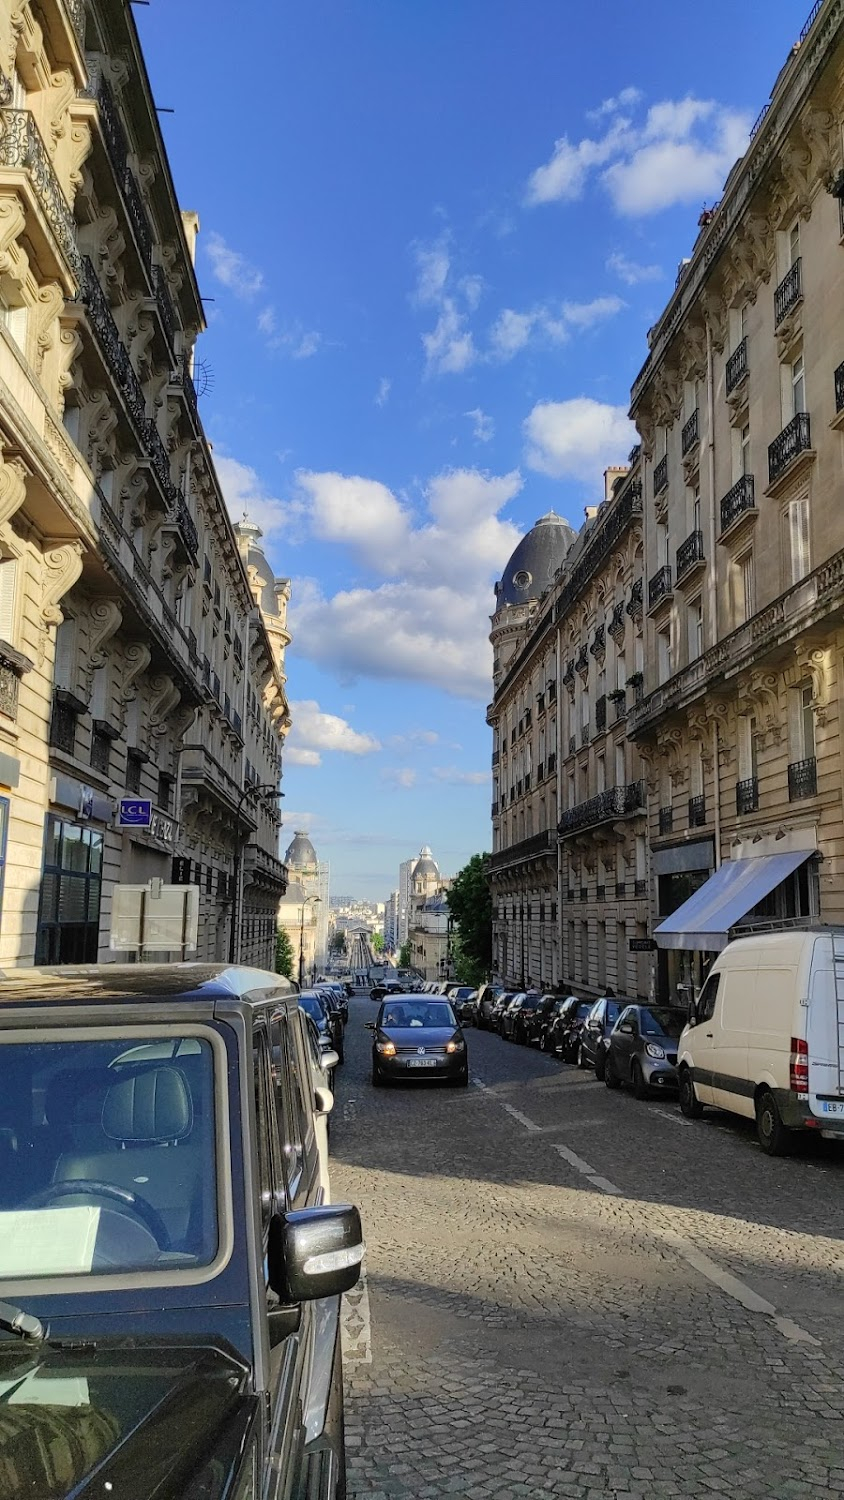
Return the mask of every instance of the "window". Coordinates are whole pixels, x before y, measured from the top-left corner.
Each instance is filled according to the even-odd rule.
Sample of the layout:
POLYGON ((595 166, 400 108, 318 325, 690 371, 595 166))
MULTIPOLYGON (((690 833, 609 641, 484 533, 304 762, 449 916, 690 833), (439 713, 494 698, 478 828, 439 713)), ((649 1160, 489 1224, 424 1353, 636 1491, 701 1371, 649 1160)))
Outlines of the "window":
POLYGON ((0 560, 0 639, 12 645, 16 638, 15 615, 18 559, 6 558, 0 560))
POLYGON ((747 621, 755 614, 755 582, 754 561, 752 551, 748 551, 738 560, 740 620, 747 621))
POLYGON ((688 652, 690 661, 695 659, 702 654, 704 646, 703 611, 702 600, 698 598, 689 604, 688 613, 688 652))
POLYGON ((605 756, 602 754, 597 757, 596 770, 596 792, 601 794, 606 788, 606 773, 605 756))
POLYGON ((171 802, 174 782, 174 778, 169 774, 163 772, 159 774, 158 785, 158 793, 157 802, 160 809, 166 812, 171 811, 171 802))
POLYGON ((816 754, 815 735, 814 695, 812 683, 804 684, 799 690, 800 696, 800 758, 806 760, 814 758, 816 754))
POLYGON ((758 724, 755 715, 744 715, 740 721, 741 726, 740 743, 740 771, 742 780, 749 779, 756 779, 758 774, 758 724))
POLYGON ((41 883, 35 964, 96 963, 98 944, 103 843, 103 834, 87 826, 65 822, 49 814, 46 825, 44 868, 41 883))
POLYGON ((669 679, 672 674, 671 625, 657 633, 659 680, 662 684, 669 679))
POLYGON ((789 232, 788 247, 788 261, 789 267, 793 266, 800 256, 800 242, 799 221, 796 221, 789 232))
POLYGON ((791 406, 790 418, 807 410, 806 401, 804 363, 803 356, 801 353, 790 366, 791 406))
POLYGON ((626 780, 625 753, 625 744, 622 742, 615 746, 615 784, 619 786, 624 785, 626 780))
POLYGON ((700 488, 695 488, 693 492, 692 503, 692 532, 699 532, 701 529, 701 503, 700 488))
POLYGON ((111 736, 94 727, 92 733, 90 759, 91 767, 104 775, 109 775, 111 751, 111 736))
POLYGON ((714 1014, 720 977, 720 973, 710 974, 706 981, 699 997, 697 1007, 697 1021, 702 1022, 712 1019, 714 1014))
POLYGON ((623 691, 626 687, 627 678, 626 675, 626 664, 624 654, 619 654, 616 660, 616 684, 618 690, 623 691))
POLYGON ((270 1076, 266 1035, 262 1027, 256 1031, 253 1050, 253 1059, 256 1117, 255 1159, 263 1243, 266 1248, 274 1204, 274 1189, 271 1141, 271 1109, 270 1076))
POLYGON ((786 579, 794 585, 810 571, 809 544, 809 513, 808 496, 803 496, 788 503, 783 512, 783 545, 786 579))

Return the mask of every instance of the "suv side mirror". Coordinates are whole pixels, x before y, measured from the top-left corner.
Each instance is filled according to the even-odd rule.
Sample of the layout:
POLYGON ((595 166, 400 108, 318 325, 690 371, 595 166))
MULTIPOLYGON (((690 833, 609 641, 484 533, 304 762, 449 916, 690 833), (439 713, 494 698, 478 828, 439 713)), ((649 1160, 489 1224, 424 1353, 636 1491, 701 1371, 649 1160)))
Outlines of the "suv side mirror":
POLYGON ((321 1117, 327 1116, 333 1110, 334 1098, 333 1094, 328 1087, 317 1086, 314 1091, 314 1111, 316 1116, 321 1117))
POLYGON ((328 1049, 321 1055, 319 1064, 322 1071, 328 1073, 334 1070, 339 1064, 339 1054, 333 1049, 328 1049))
POLYGON ((273 1217, 270 1226, 268 1248, 268 1279, 273 1291, 287 1304, 337 1296, 351 1289, 358 1281, 365 1248, 359 1212, 353 1205, 342 1204, 295 1211, 273 1217))

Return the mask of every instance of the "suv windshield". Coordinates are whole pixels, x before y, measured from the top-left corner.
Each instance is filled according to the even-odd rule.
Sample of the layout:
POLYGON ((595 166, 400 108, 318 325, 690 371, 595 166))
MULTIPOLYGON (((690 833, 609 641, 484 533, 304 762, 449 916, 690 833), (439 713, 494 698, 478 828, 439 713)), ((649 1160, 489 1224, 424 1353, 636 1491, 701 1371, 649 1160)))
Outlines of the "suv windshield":
POLYGON ((22 1280, 197 1267, 213 1261, 218 1245, 213 1050, 207 1036, 102 1036, 85 1039, 0 1044, 0 1278, 22 1280))

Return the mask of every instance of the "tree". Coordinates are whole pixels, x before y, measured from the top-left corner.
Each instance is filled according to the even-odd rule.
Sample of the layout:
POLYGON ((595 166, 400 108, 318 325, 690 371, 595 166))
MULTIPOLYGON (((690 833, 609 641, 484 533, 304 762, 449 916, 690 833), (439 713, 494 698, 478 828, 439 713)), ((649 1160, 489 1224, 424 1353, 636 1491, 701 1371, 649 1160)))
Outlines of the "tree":
POLYGON ((475 854, 455 877, 447 894, 449 909, 457 925, 452 946, 456 976, 463 982, 478 985, 486 979, 490 971, 492 950, 492 904, 488 878, 488 854, 475 854))
POLYGON ((375 932, 372 936, 371 945, 374 952, 381 953, 384 951, 384 936, 379 932, 375 932))
POLYGON ((294 958, 292 947, 288 933, 284 928, 277 928, 276 940, 275 967, 277 973, 291 979, 293 978, 294 958))
POLYGON ((335 954, 342 954, 346 952, 346 936, 344 932, 336 932, 332 937, 329 944, 329 951, 335 954))
POLYGON ((411 950, 409 940, 401 945, 399 950, 398 965, 400 967, 406 968, 411 966, 411 950))

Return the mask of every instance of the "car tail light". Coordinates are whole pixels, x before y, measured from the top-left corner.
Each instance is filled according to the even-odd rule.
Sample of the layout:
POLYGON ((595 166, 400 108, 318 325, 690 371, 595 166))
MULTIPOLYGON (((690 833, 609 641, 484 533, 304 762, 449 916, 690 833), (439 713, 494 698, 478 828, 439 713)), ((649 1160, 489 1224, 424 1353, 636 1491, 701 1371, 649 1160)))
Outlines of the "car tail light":
POLYGON ((807 1042, 798 1038, 792 1037, 791 1042, 790 1067, 790 1090, 796 1093, 807 1093, 809 1085, 809 1067, 807 1042))

